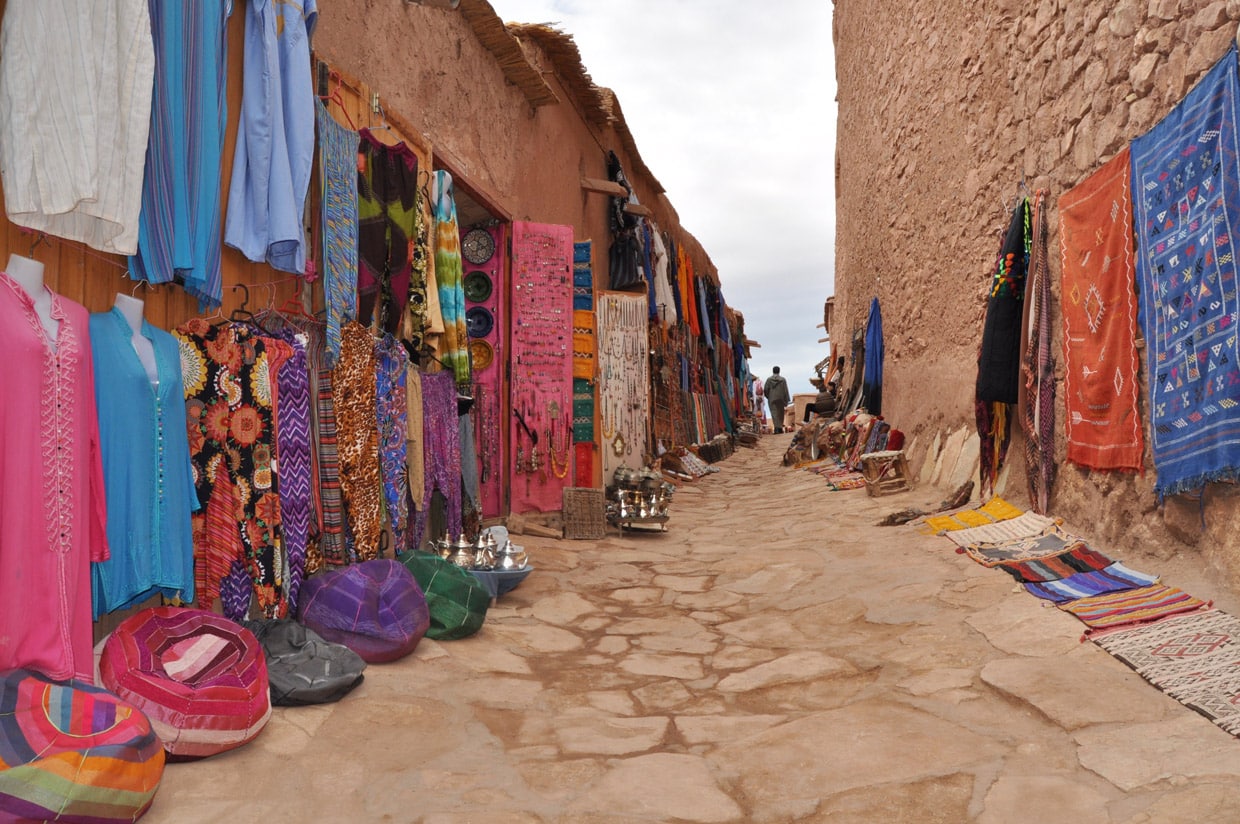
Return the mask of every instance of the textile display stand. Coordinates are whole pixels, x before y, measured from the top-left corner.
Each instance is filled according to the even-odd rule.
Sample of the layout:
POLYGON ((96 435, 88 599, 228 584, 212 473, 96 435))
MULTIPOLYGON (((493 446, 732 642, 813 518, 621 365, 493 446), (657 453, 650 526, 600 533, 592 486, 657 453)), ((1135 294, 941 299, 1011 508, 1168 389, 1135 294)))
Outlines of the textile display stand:
POLYGON ((649 342, 647 334, 647 297, 643 294, 605 292, 598 296, 596 312, 600 409, 604 479, 608 483, 619 466, 639 469, 644 466, 648 443, 649 399, 649 342))
POLYGON ((511 294, 512 320, 511 352, 510 505, 512 513, 561 511, 563 488, 572 484, 572 279, 573 243, 571 227, 520 222, 513 222, 511 294))

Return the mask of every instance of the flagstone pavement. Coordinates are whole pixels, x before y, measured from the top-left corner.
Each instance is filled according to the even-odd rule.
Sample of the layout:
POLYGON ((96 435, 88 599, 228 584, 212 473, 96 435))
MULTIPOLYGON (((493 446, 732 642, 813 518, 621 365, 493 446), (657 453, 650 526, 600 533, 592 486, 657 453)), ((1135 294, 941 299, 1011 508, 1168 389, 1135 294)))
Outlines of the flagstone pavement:
MULTIPOLYGON (((612 534, 598 542, 523 538, 536 569, 524 584, 494 605, 480 634, 457 642, 424 641, 405 661, 369 667, 362 685, 337 705, 277 709, 263 734, 242 749, 197 762, 170 764, 146 824, 395 822, 399 824, 627 824, 631 822, 1141 822, 1240 821, 1240 742, 1157 690, 1093 644, 1080 642, 1082 624, 1017 589, 1008 575, 973 564, 946 540, 911 528, 873 526, 888 511, 939 502, 947 490, 929 486, 878 499, 861 490, 830 492, 816 475, 778 465, 789 436, 768 436, 719 464, 720 472, 678 489, 667 534, 612 534)), ((1201 597, 1236 602, 1205 570, 1123 559, 1201 597)))

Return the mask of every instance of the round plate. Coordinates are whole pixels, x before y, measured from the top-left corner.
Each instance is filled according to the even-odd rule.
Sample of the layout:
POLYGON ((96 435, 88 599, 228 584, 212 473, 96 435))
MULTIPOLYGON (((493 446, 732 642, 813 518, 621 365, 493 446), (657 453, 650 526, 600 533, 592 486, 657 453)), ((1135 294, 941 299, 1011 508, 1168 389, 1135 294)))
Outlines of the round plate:
POLYGON ((491 296, 493 287, 492 280, 488 274, 479 270, 475 270, 468 273, 463 280, 462 286, 465 298, 472 302, 479 303, 485 301, 491 296))
POLYGON ((472 368, 477 371, 483 370, 490 366, 493 361, 494 354, 493 349, 487 341, 479 339, 470 340, 469 347, 472 363, 472 368))
POLYGON ((472 338, 482 338, 487 336, 491 331, 494 325, 494 320, 490 310, 480 306, 476 306, 466 310, 466 324, 468 336, 472 338))
POLYGON ((480 265, 490 260, 494 253, 495 247, 494 240, 487 230, 480 228, 475 228, 468 231, 461 240, 462 256, 471 264, 480 265))

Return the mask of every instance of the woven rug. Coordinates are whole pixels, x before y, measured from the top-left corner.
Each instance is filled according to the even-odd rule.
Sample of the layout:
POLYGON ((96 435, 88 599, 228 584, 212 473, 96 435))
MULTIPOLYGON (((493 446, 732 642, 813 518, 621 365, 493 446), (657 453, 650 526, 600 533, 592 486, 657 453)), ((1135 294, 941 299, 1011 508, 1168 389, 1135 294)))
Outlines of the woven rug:
POLYGON ((1152 585, 1158 582, 1158 576, 1132 570, 1117 561, 1101 570, 1078 572, 1059 579, 1025 583, 1026 590, 1038 597, 1059 603, 1114 592, 1119 592, 1152 585))
POLYGON ((954 531, 991 524, 1001 521, 1009 520, 1023 514, 1022 510, 1010 504, 1001 498, 995 497, 982 506, 947 514, 925 518, 923 527, 920 531, 926 534, 935 534, 941 532, 954 531))
POLYGON ((1140 320, 1146 346, 1152 452, 1157 473, 1155 491, 1160 501, 1166 496, 1199 489, 1208 482, 1240 480, 1240 341, 1234 329, 1238 235, 1230 229, 1240 220, 1240 133, 1235 114, 1240 98, 1235 45, 1164 119, 1149 132, 1133 141, 1131 149, 1140 320))
POLYGON ((592 244, 590 240, 574 242, 573 273, 573 309, 578 310, 592 311, 594 307, 592 268, 592 244))
POLYGON ((1061 307, 1064 323, 1064 388, 1067 459, 1082 466, 1098 469, 1140 470, 1144 445, 1141 417, 1138 413, 1138 362, 1135 344, 1137 310, 1132 257, 1132 201, 1130 191, 1130 155, 1128 147, 1059 199, 1061 254, 1061 307))
POLYGON ((1087 634, 1101 630, 1109 630, 1133 624, 1146 623, 1180 613, 1189 612, 1207 607, 1208 603, 1177 588, 1162 583, 1121 592, 1116 592, 1074 600, 1060 604, 1059 608, 1074 615, 1092 629, 1087 634))
POLYGON ((1155 686, 1211 720, 1219 726, 1234 735, 1240 734, 1240 619, 1220 610, 1199 610, 1191 613, 1108 634, 1094 640, 1098 645, 1130 667, 1155 686))
POLYGON ((987 525, 946 532, 946 536, 960 547, 993 545, 1016 541, 1041 535, 1057 522, 1052 518, 1032 512, 1026 512, 1014 518, 987 525))
POLYGON ((1045 533, 1039 535, 991 545, 971 545, 958 548, 956 552, 968 555, 972 560, 986 567, 994 567, 1002 564, 1021 563, 1044 560, 1067 553, 1085 546, 1083 539, 1052 526, 1045 533))
POLYGON ((1115 563, 1112 559, 1103 554, 1092 549, 1083 542, 1063 553, 1050 557, 1021 562, 1011 562, 999 564, 997 568, 1009 574, 1022 583, 1041 583, 1061 580, 1077 574, 1101 571, 1115 563))

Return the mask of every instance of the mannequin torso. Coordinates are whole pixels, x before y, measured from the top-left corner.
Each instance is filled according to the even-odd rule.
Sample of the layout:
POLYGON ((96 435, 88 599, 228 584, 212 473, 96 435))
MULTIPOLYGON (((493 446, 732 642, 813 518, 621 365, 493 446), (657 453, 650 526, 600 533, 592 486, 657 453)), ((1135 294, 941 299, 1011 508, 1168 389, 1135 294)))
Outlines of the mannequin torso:
POLYGON ((19 284, 32 298, 36 312, 50 344, 54 346, 59 326, 58 321, 52 317, 52 295, 44 283, 44 267, 41 262, 16 255, 10 255, 5 272, 19 284))
POLYGON ((153 345, 142 333, 144 302, 136 298, 119 292, 115 299, 114 305, 126 319, 133 333, 131 343, 152 385, 158 383, 158 374, 153 345))

